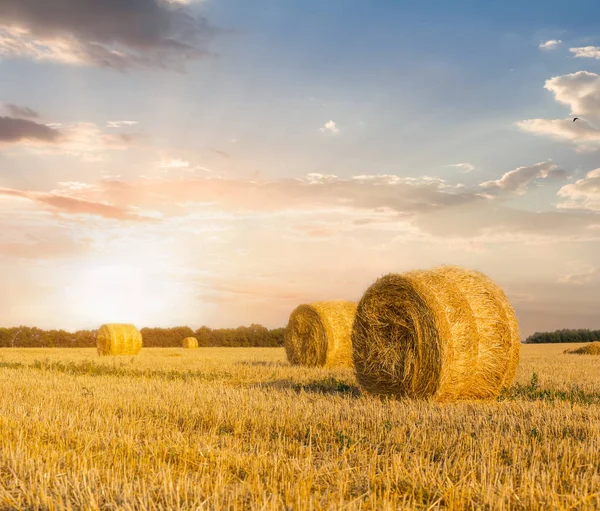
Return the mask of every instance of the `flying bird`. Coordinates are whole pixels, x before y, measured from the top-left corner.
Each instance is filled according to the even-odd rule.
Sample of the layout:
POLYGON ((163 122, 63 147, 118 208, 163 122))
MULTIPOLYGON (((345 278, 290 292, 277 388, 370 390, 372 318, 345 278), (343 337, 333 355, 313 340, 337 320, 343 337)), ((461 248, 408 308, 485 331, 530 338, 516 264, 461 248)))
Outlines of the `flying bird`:
POLYGON ((573 120, 574 123, 576 120, 579 120, 578 116, 577 118, 576 116, 573 120))

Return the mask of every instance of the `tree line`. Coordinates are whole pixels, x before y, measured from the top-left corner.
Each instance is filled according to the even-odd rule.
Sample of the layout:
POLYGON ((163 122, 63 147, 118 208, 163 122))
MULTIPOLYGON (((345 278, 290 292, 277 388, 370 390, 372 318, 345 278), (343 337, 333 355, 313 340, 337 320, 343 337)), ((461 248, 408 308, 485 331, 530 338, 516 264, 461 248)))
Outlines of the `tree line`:
MULTIPOLYGON (((272 347, 283 346, 284 328, 270 329, 258 324, 253 324, 249 327, 243 326, 237 328, 213 329, 204 326, 196 330, 186 326, 167 328, 141 328, 144 347, 181 347, 184 337, 196 337, 200 347, 272 347)), ((79 330, 75 332, 70 332, 63 330, 45 330, 35 327, 20 326, 8 328, 0 328, 0 347, 54 347, 58 348, 67 347, 96 347, 95 330, 79 330)))
POLYGON ((547 343, 579 343, 600 341, 600 330, 578 329, 564 329, 551 332, 537 332, 529 336, 524 342, 528 344, 547 343))
MULTIPOLYGON (((180 347, 183 339, 187 337, 196 337, 200 347, 272 347, 283 346, 284 338, 284 328, 268 329, 261 325, 253 324, 248 327, 242 326, 236 328, 214 329, 203 326, 195 330, 187 326, 181 326, 169 328, 142 328, 143 344, 147 347, 180 347)), ((95 330, 80 330, 73 332, 62 330, 45 330, 35 327, 20 326, 8 328, 0 328, 0 347, 96 347, 95 330)), ((578 329, 564 329, 551 332, 537 332, 529 336, 524 342, 528 344, 549 343, 579 343, 600 341, 600 330, 578 329)))

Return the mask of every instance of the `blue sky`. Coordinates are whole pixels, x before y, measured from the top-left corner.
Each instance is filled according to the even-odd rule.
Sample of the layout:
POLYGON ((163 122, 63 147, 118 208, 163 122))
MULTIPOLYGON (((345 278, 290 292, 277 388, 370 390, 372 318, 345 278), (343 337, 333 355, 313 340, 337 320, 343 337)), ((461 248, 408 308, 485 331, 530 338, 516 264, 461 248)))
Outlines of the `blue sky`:
MULTIPOLYGON (((216 57, 190 65, 186 76, 153 71, 123 74, 94 69, 64 70, 64 66, 18 61, 3 63, 2 91, 15 102, 35 105, 51 119, 83 118, 96 122, 129 115, 152 128, 153 133, 185 148, 198 148, 198 136, 203 137, 200 144, 224 146, 233 138, 244 138, 249 146, 268 144, 277 152, 306 156, 306 147, 311 147, 311 165, 318 171, 344 161, 339 173, 349 175, 368 165, 368 172, 396 172, 414 174, 415 167, 446 178, 453 171, 443 166, 469 158, 490 175, 524 164, 525 159, 567 161, 584 166, 591 160, 588 154, 576 158, 561 144, 520 133, 512 123, 541 113, 562 116, 569 111, 542 88, 547 77, 581 70, 581 61, 565 55, 566 49, 542 53, 537 46, 545 40, 562 37, 575 45, 592 40, 595 7, 588 2, 575 9, 560 3, 480 2, 419 2, 293 2, 265 1, 255 5, 228 1, 208 1, 192 7, 225 31, 210 46, 216 57), (347 137, 325 147, 315 146, 313 125, 331 118, 344 127, 347 137)), ((269 175, 282 173, 287 165, 261 159, 256 165, 269 175)), ((600 65, 592 61, 585 68, 598 71, 600 65)))
POLYGON ((600 198, 596 188, 600 134, 600 6, 592 2, 480 2, 248 1, 209 0, 182 4, 156 0, 128 0, 114 5, 88 0, 49 11, 42 0, 4 0, 0 5, 0 166, 1 276, 22 272, 24 262, 34 266, 43 285, 20 289, 1 322, 54 325, 63 312, 115 274, 136 297, 148 294, 145 282, 152 276, 165 293, 184 297, 188 307, 168 306, 156 299, 131 310, 106 307, 123 288, 109 286, 92 302, 98 313, 85 309, 69 321, 77 328, 123 313, 140 323, 234 325, 256 321, 282 325, 296 300, 359 297, 363 287, 382 273, 444 263, 461 264, 486 271, 511 292, 525 331, 566 326, 597 326, 600 271, 597 260, 600 237, 600 198), (133 261, 119 257, 119 252, 157 254, 133 280, 124 277, 133 261), (52 302, 57 311, 42 319, 27 306, 35 292, 41 305, 52 302), (73 283, 67 293, 56 278, 75 269, 85 285, 73 283), (14 106, 31 108, 40 115, 24 119, 14 106), (572 111, 583 119, 570 125, 572 111))

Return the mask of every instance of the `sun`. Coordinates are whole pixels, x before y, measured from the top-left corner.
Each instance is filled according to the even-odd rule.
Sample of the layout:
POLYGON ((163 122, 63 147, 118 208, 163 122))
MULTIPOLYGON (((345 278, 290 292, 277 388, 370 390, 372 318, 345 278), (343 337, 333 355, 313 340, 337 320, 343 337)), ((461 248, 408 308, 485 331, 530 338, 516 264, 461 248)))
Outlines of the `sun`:
POLYGON ((88 266, 77 272, 76 279, 67 289, 67 298, 77 315, 104 322, 127 322, 133 318, 138 318, 146 306, 144 292, 147 287, 143 269, 129 264, 116 263, 94 266, 88 266))
POLYGON ((151 259, 139 257, 134 260, 108 261, 99 260, 82 262, 70 269, 70 284, 65 286, 65 297, 70 315, 75 316, 77 324, 99 325, 105 323, 133 323, 139 326, 145 326, 171 323, 170 319, 176 316, 177 307, 185 298, 186 291, 184 283, 165 268, 158 265, 151 259))

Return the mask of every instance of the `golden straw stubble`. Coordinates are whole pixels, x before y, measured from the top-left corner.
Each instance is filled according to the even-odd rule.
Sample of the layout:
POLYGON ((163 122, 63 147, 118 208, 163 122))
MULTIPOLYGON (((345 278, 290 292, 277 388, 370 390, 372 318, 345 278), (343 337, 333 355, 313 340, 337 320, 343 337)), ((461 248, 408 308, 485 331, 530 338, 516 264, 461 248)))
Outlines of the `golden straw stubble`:
POLYGON ((402 274, 389 274, 376 281, 365 293, 359 303, 352 334, 353 356, 357 379, 364 389, 375 394, 447 401, 472 398, 489 398, 497 396, 512 380, 518 359, 518 326, 512 308, 499 288, 483 274, 455 267, 445 266, 426 271, 415 271, 402 274))
POLYGON ((292 365, 321 366, 331 367, 352 365, 351 344, 351 332, 357 305, 355 302, 335 300, 333 301, 323 301, 300 305, 291 314, 285 332, 285 348, 288 360, 292 365))
POLYGON ((133 324, 104 324, 99 329, 96 335, 97 351, 99 355, 136 355, 142 349, 142 334, 133 324))

